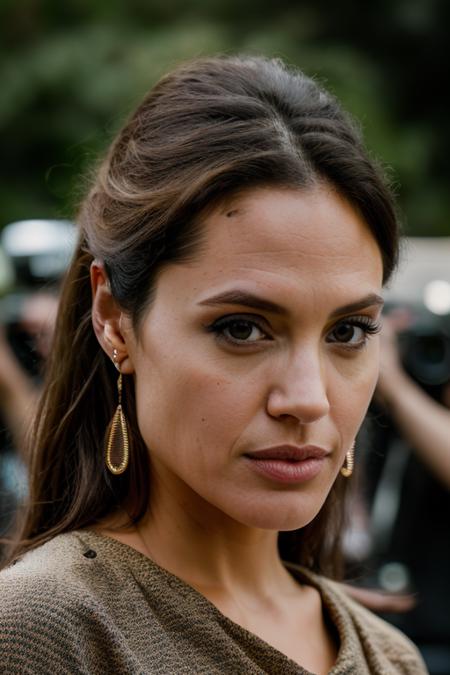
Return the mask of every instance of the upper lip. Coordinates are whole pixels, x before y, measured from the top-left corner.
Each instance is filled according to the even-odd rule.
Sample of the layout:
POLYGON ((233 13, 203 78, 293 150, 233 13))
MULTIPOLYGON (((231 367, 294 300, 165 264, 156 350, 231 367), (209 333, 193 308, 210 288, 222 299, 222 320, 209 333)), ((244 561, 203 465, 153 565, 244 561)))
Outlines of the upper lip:
POLYGON ((287 444, 285 445, 274 446, 246 453, 246 456, 255 459, 268 459, 287 460, 302 461, 309 458, 322 458, 329 454, 329 451, 319 446, 311 445, 298 446, 287 444))

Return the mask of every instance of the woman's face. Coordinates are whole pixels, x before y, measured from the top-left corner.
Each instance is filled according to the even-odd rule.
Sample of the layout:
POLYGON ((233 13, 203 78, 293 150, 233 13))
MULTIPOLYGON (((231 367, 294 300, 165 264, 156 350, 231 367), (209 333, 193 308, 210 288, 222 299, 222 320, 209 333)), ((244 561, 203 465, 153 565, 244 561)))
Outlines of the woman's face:
POLYGON ((373 237, 357 212, 331 188, 320 187, 308 190, 254 189, 229 200, 204 219, 205 237, 196 261, 165 267, 158 278, 154 301, 143 319, 136 338, 129 328, 126 339, 135 374, 138 424, 151 456, 153 478, 158 496, 181 501, 185 509, 211 510, 250 526, 284 531, 304 526, 318 513, 343 463, 368 406, 378 375, 378 337, 376 333, 381 307, 379 295, 382 277, 381 255, 373 237))

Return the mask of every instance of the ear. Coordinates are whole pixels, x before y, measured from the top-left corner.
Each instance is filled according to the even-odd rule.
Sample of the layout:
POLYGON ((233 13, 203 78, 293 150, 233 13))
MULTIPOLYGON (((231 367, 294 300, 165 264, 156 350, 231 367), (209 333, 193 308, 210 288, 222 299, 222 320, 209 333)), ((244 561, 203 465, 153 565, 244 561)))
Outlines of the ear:
POLYGON ((95 334, 101 346, 110 359, 113 360, 113 350, 117 349, 117 357, 116 361, 120 366, 120 371, 124 374, 130 374, 134 372, 134 366, 130 355, 131 331, 128 317, 121 309, 112 295, 109 281, 103 263, 95 259, 91 264, 90 272, 92 295, 92 321, 95 334))

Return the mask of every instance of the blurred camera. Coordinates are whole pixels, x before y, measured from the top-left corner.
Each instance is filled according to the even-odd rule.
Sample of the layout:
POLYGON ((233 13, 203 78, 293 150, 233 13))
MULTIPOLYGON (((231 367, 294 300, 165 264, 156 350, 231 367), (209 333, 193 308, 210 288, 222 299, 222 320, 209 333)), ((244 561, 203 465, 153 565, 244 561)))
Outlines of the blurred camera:
POLYGON ((436 317, 432 315, 422 315, 420 319, 405 331, 401 332, 398 336, 401 358, 405 369, 415 381, 423 385, 430 386, 442 385, 450 380, 450 333, 445 319, 436 317))
POLYGON ((36 374, 39 370, 40 360, 44 355, 44 344, 50 332, 49 324, 53 323, 59 282, 66 270, 75 247, 76 237, 76 228, 70 221, 34 219, 14 222, 6 225, 1 234, 0 287, 0 320, 9 343, 18 359, 30 374, 36 374))

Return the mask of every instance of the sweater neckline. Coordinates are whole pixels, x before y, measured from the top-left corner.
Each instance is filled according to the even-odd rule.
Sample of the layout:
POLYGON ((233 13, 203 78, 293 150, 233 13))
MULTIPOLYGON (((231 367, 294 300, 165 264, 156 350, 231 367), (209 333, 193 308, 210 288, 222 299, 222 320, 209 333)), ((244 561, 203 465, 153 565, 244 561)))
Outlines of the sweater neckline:
MULTIPOLYGON (((84 544, 87 549, 98 547, 103 548, 121 566, 125 565, 139 583, 151 581, 156 576, 178 592, 186 599, 222 625, 231 629, 235 634, 239 634, 288 666, 291 672, 295 672, 299 675, 315 675, 298 663, 254 633, 234 621, 225 615, 203 594, 184 580, 159 565, 155 561, 131 546, 107 535, 90 529, 69 532, 84 544)), ((327 583, 315 574, 301 566, 284 562, 285 567, 297 582, 312 586, 319 592, 322 604, 322 610, 327 616, 339 639, 338 651, 336 660, 328 675, 337 675, 347 671, 348 663, 355 663, 358 641, 351 638, 351 628, 348 624, 348 618, 340 606, 339 599, 327 583)))

